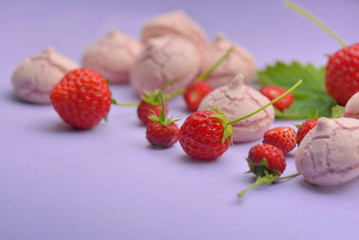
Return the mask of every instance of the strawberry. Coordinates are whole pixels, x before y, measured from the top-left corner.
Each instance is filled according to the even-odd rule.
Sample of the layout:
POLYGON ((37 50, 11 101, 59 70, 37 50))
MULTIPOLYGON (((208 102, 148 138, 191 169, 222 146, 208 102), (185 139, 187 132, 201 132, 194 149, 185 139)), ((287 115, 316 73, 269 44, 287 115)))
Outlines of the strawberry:
POLYGON ((298 145, 298 147, 305 136, 306 136, 308 132, 314 128, 317 124, 318 119, 313 119, 315 120, 309 120, 305 121, 302 125, 298 125, 298 130, 296 136, 296 141, 298 145))
MULTIPOLYGON (((262 87, 260 90, 261 93, 266 96, 269 100, 273 100, 281 95, 287 91, 287 89, 278 87, 278 86, 273 85, 269 85, 269 86, 262 87)), ((287 95, 280 100, 274 103, 273 106, 278 110, 282 112, 291 106, 294 100, 294 97, 292 93, 291 93, 287 95)))
MULTIPOLYGON (((180 129, 179 136, 179 140, 180 144, 185 152, 190 156, 197 159, 210 160, 214 159, 222 155, 228 148, 230 143, 230 137, 223 138, 225 130, 222 123, 220 118, 217 116, 221 113, 217 113, 214 111, 197 111, 189 116, 182 125, 180 129)), ((232 129, 231 127, 226 131, 230 133, 232 129)))
POLYGON ((253 172, 257 177, 263 177, 267 175, 267 174, 271 174, 275 176, 280 176, 284 171, 286 167, 285 157, 282 151, 278 147, 268 144, 258 144, 251 147, 248 156, 247 161, 250 168, 249 172, 253 172))
MULTIPOLYGON (((154 94, 149 92, 148 91, 147 96, 143 96, 138 106, 137 111, 138 118, 142 121, 141 122, 147 125, 151 120, 149 118, 151 115, 155 114, 159 117, 162 111, 162 108, 160 103, 156 97, 156 93, 154 94)), ((166 103, 165 105, 165 116, 167 116, 168 112, 168 107, 166 103)))
POLYGON ((226 116, 219 108, 211 107, 214 111, 198 111, 192 114, 188 117, 180 128, 179 139, 180 144, 187 154, 194 158, 201 159, 214 159, 222 155, 227 150, 230 143, 232 141, 233 131, 231 124, 247 118, 259 112, 292 91, 302 83, 300 79, 295 85, 279 98, 267 104, 253 112, 247 115, 229 122, 226 116))
POLYGON ((165 147, 171 147, 175 143, 176 143, 178 139, 179 129, 175 122, 176 120, 167 119, 165 116, 166 109, 165 108, 165 104, 162 95, 160 91, 161 106, 162 110, 159 116, 156 114, 151 115, 149 118, 151 121, 147 124, 146 129, 146 137, 149 142, 154 146, 165 147))
POLYGON ((212 89, 206 82, 200 81, 195 81, 187 86, 184 93, 184 98, 188 108, 191 112, 197 111, 198 107, 202 100, 206 95, 212 91, 212 89))
POLYGON ((247 191, 257 186, 272 183, 282 179, 292 178, 299 175, 299 172, 285 177, 280 177, 284 171, 286 167, 286 163, 284 155, 282 151, 278 148, 272 145, 268 144, 257 144, 259 145, 252 146, 249 152, 247 160, 250 170, 246 173, 254 173, 257 179, 252 185, 238 194, 238 197, 243 197, 247 191))
POLYGON ((328 60, 325 70, 325 81, 326 87, 328 94, 334 98, 337 103, 344 106, 352 95, 359 91, 359 42, 352 45, 343 48, 331 55, 328 60))
POLYGON ((282 126, 283 127, 278 127, 268 130, 264 133, 263 144, 269 144, 277 147, 282 150, 284 154, 288 153, 289 152, 296 147, 296 133, 294 129, 290 127, 282 126))
POLYGON ((92 70, 86 69, 76 69, 66 74, 63 78, 52 90, 50 94, 50 99, 53 106, 62 119, 69 124, 80 129, 88 129, 93 127, 98 124, 101 120, 105 118, 109 111, 112 102, 111 95, 107 82, 100 74, 92 70))

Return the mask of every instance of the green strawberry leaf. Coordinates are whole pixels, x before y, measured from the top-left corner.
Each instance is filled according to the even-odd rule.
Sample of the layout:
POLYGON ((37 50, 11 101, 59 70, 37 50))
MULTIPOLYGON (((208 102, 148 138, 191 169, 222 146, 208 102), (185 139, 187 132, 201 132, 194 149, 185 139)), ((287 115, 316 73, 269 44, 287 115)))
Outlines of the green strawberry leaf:
POLYGON ((275 85, 285 88, 289 88, 299 80, 297 79, 302 79, 303 82, 293 93, 295 100, 291 107, 282 112, 278 111, 275 111, 277 117, 287 119, 307 119, 309 116, 314 117, 318 113, 318 117, 332 117, 332 107, 337 104, 327 93, 325 86, 325 72, 324 67, 317 68, 310 63, 303 65, 295 61, 294 61, 288 65, 279 61, 273 66, 267 66, 265 70, 257 72, 260 86, 275 85))
POLYGON ((344 107, 339 105, 336 105, 332 107, 332 114, 331 118, 339 118, 343 117, 345 107, 344 109, 344 107))

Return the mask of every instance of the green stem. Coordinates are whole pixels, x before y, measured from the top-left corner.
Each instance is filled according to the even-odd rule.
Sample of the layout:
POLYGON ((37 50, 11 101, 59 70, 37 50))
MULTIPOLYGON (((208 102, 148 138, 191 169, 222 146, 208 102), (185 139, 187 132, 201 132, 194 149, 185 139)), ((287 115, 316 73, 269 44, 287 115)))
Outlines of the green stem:
POLYGON ((121 103, 113 102, 114 105, 121 106, 126 106, 124 107, 129 106, 139 106, 139 102, 124 103, 121 103))
POLYGON ((186 88, 181 88, 183 89, 180 89, 174 92, 166 94, 164 94, 163 98, 164 96, 164 99, 168 100, 166 99, 170 99, 176 96, 184 93, 185 89, 186 88))
POLYGON ((162 110, 160 116, 159 115, 159 120, 161 124, 165 122, 166 119, 164 118, 166 117, 165 114, 165 105, 163 96, 161 91, 159 91, 159 95, 158 93, 160 99, 161 105, 162 110))
POLYGON ((241 197, 243 197, 247 191, 248 191, 260 185, 268 184, 273 183, 273 182, 278 180, 279 179, 278 176, 268 175, 264 177, 258 177, 256 181, 249 187, 244 190, 243 190, 236 196, 241 197))
POLYGON ((308 11, 296 4, 290 1, 285 1, 284 4, 285 6, 294 11, 298 13, 302 16, 306 18, 318 26, 328 34, 340 44, 343 48, 346 47, 347 44, 332 30, 321 21, 308 11))
POLYGON ((177 77, 173 79, 168 82, 161 87, 160 90, 161 92, 165 90, 166 88, 174 83, 180 79, 177 77))
POLYGON ((196 81, 201 81, 203 80, 209 75, 224 61, 231 53, 234 49, 232 46, 231 48, 227 50, 225 54, 213 65, 206 71, 201 74, 195 81, 198 82, 196 81))
POLYGON ((283 177, 278 178, 278 180, 288 179, 289 178, 293 178, 298 176, 302 174, 298 173, 294 173, 296 174, 293 174, 283 177))
POLYGON ((290 88, 290 89, 280 96, 270 102, 262 107, 251 113, 247 115, 242 117, 229 122, 228 123, 227 125, 230 125, 234 123, 238 122, 251 116, 259 112, 276 102, 291 92, 296 88, 302 83, 302 80, 300 80, 294 85, 290 88))

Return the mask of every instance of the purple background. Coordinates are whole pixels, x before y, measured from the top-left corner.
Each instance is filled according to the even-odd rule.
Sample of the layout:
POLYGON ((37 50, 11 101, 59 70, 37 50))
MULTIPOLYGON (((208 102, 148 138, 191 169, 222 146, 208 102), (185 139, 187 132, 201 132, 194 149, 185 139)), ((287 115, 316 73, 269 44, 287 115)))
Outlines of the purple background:
MULTIPOLYGON (((145 130, 137 121, 134 108, 112 108, 109 119, 90 131, 75 131, 61 121, 51 106, 40 106, 23 103, 15 98, 10 80, 13 70, 24 58, 37 53, 47 46, 53 46, 59 52, 79 62, 84 48, 93 41, 114 28, 138 38, 142 23, 155 15, 182 8, 205 29, 211 39, 219 32, 225 33, 229 38, 250 50, 256 59, 259 69, 278 60, 289 62, 294 59, 305 63, 310 61, 321 67, 326 61, 325 53, 332 53, 341 46, 311 23, 284 7, 281 1, 258 0, 254 1, 220 1, 216 2, 184 0, 175 2, 163 0, 147 1, 114 1, 107 0, 94 2, 80 1, 24 1, 2 0, 0 4, 0 111, 1 115, 0 174, 0 240, 27 239, 247 239, 358 239, 359 208, 357 202, 359 195, 359 181, 355 180, 336 188, 315 187, 305 183, 301 177, 275 185, 261 187, 250 192, 242 199, 236 199, 237 192, 251 184, 252 176, 242 174, 247 170, 245 158, 250 147, 259 141, 233 146, 219 160, 209 163, 203 163, 190 160, 178 144, 167 150, 152 150, 145 138, 145 130)), ((296 2, 309 10, 330 26, 349 44, 359 41, 359 2, 355 0, 329 0, 323 1, 297 0, 296 2)), ((112 86, 114 97, 124 102, 137 100, 131 88, 126 86, 112 86)), ((187 115, 182 98, 176 98, 169 102, 171 113, 182 118, 180 125, 187 115)), ((295 150, 288 157, 286 175, 295 172, 294 159, 295 150)), ((277 122, 272 126, 285 125, 292 126, 293 122, 277 122)))

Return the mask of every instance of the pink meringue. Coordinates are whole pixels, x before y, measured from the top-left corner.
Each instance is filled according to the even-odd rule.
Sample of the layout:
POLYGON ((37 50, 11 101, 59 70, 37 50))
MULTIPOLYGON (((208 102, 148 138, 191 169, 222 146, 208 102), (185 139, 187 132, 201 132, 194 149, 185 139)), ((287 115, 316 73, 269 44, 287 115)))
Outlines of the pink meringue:
POLYGON ((139 94, 143 94, 145 90, 150 91, 160 88, 166 83, 177 77, 180 79, 168 87, 165 91, 166 93, 175 91, 182 88, 195 79, 199 72, 201 62, 200 53, 194 44, 185 38, 175 35, 164 35, 164 36, 153 38, 147 42, 143 51, 137 59, 130 73, 130 82, 134 88, 139 94))
POLYGON ((198 24, 191 19, 182 11, 177 10, 163 15, 158 16, 154 18, 144 25, 142 29, 142 42, 146 43, 149 39, 164 35, 170 34, 174 34, 181 35, 188 38, 192 40, 197 44, 201 45, 207 43, 207 36, 198 24))
POLYGON ((348 101, 345 106, 344 111, 344 112, 343 116, 345 117, 359 119, 359 92, 358 92, 352 96, 348 101))
POLYGON ((12 81, 16 95, 21 99, 32 103, 45 104, 50 104, 50 100, 49 96, 52 89, 63 77, 66 73, 79 67, 79 65, 71 60, 57 53, 54 49, 49 47, 45 49, 37 55, 28 58, 21 62, 15 70, 12 76, 12 81))
POLYGON ((318 121, 317 126, 314 128, 305 136, 298 149, 295 156, 295 162, 297 170, 308 182, 319 185, 334 186, 347 182, 359 176, 359 120, 348 118, 329 119, 325 118, 320 118, 318 121))
POLYGON ((88 68, 96 71, 109 80, 110 83, 129 83, 129 72, 134 63, 135 59, 140 53, 142 49, 142 45, 136 40, 116 30, 111 30, 108 34, 94 42, 86 49, 82 58, 82 64, 84 68, 88 68))
MULTIPOLYGON (((269 102, 268 98, 267 98, 258 91, 244 84, 244 75, 238 75, 227 85, 216 89, 204 98, 201 103, 198 110, 210 110, 209 106, 213 106, 218 108, 224 112, 230 122, 231 121, 237 119, 255 111, 269 102)), ((265 131, 269 129, 274 120, 274 110, 273 106, 269 106, 258 113, 248 118, 233 124, 232 123, 233 133, 233 142, 248 142, 262 138, 265 131)))
POLYGON ((248 84, 253 82, 255 78, 256 74, 256 66, 255 62, 253 58, 248 51, 238 45, 231 42, 222 34, 218 34, 216 38, 212 44, 208 44, 204 47, 203 56, 203 63, 201 69, 202 72, 210 68, 229 48, 233 47, 234 49, 227 59, 204 80, 213 88, 216 88, 224 85, 229 83, 236 75, 240 73, 244 75, 244 83, 248 84))

